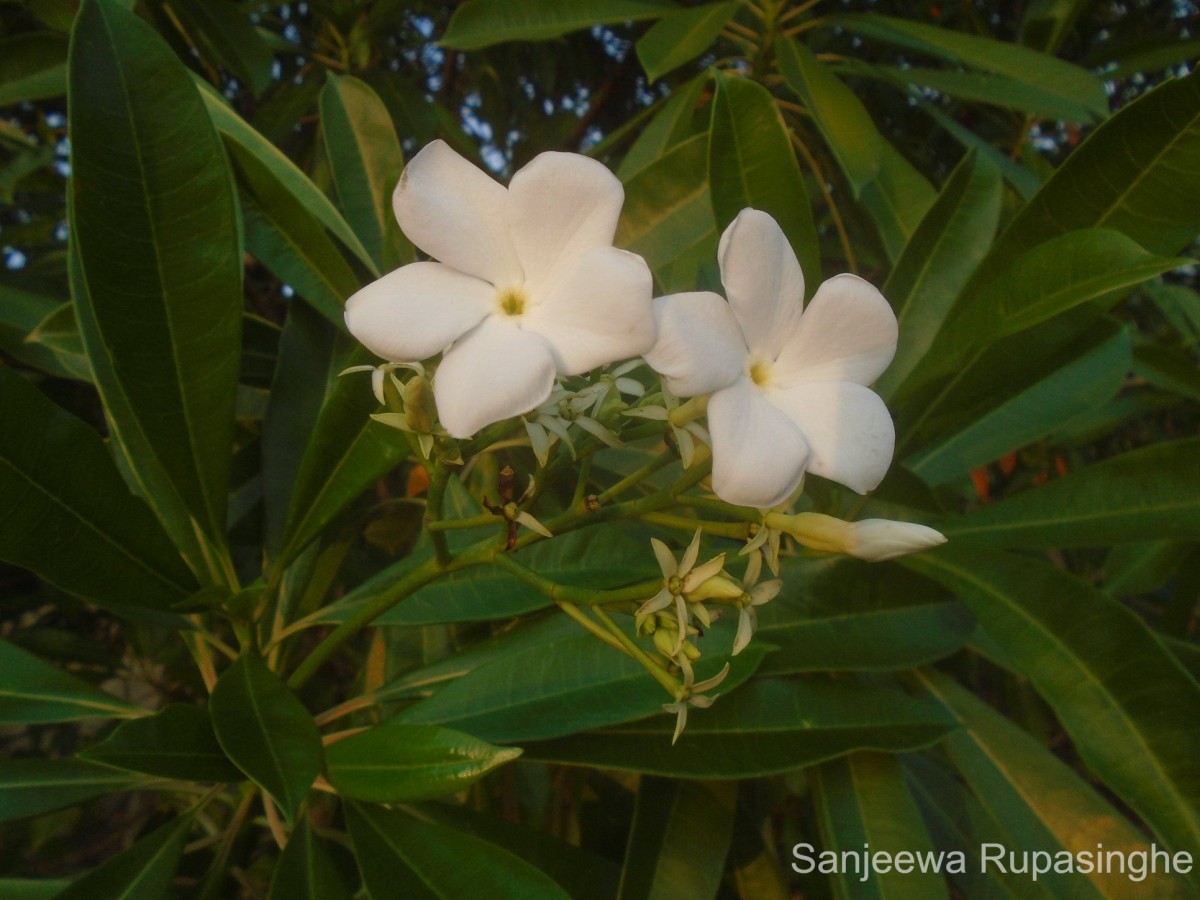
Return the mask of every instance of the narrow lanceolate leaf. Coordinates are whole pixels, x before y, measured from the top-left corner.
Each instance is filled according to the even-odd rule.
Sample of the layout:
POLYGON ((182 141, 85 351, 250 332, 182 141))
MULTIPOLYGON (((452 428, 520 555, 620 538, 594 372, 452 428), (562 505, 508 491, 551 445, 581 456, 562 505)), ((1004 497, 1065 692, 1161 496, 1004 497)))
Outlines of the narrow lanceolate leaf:
MULTIPOLYGON (((943 433, 905 461, 906 467, 930 484, 944 483, 1054 433, 1074 417, 1099 408, 1119 392, 1132 365, 1132 339, 1127 328, 1106 321, 1080 344, 1065 349, 1052 372, 1026 385, 1007 385, 997 392, 997 403, 989 409, 973 408, 975 417, 966 419, 960 415, 954 419, 955 427, 943 433)), ((948 409, 956 409, 951 399, 946 404, 948 409)))
POLYGON ((978 69, 1008 76, 1018 81, 1053 91, 1071 104, 1084 108, 1097 118, 1107 115, 1108 104, 1102 81, 1086 70, 1031 49, 995 40, 892 17, 871 14, 836 17, 833 22, 854 33, 937 56, 978 69))
POLYGON ((668 900, 675 897, 716 897, 719 892, 733 833, 734 817, 737 804, 736 785, 644 778, 639 783, 633 821, 629 834, 618 900, 668 900))
POLYGON ((353 896, 325 847, 315 833, 306 815, 292 831, 287 843, 276 864, 268 900, 349 900, 353 896))
POLYGON ((896 260, 911 240, 925 215, 936 199, 936 192, 927 179, 887 140, 882 140, 880 171, 876 178, 862 185, 860 200, 875 224, 889 260, 896 260))
POLYGON ((999 220, 1003 187, 997 169, 977 153, 969 152, 947 181, 934 205, 923 219, 898 260, 882 289, 897 314, 900 330, 896 356, 874 388, 882 396, 889 397, 928 351, 963 288, 987 251, 999 220))
POLYGON ((716 2, 674 12, 660 19, 636 43, 636 52, 649 78, 652 82, 674 69, 687 63, 704 53, 739 9, 739 2, 716 2))
MULTIPOLYGON (((277 565, 285 565, 356 497, 411 453, 410 446, 402 433, 370 418, 377 408, 366 373, 334 378, 308 439, 307 448, 298 468, 277 565)), ((367 362, 365 351, 347 360, 351 364, 367 362)))
POLYGON ((776 47, 776 54, 780 70, 792 92, 804 102, 812 115, 813 119, 857 196, 863 186, 878 176, 882 163, 883 141, 870 115, 857 96, 804 45, 790 38, 782 38, 776 47))
POLYGON ((326 769, 330 783, 344 796, 372 802, 389 804, 431 799, 463 790, 492 770, 518 757, 522 751, 517 748, 500 748, 460 732, 435 726, 419 725, 393 720, 329 745, 326 750, 326 769))
POLYGON ((1054 236, 1078 229, 1095 227, 1120 231, 1152 254, 1175 254, 1191 241, 1200 225, 1200 72, 1187 77, 1167 82, 1132 102, 1098 128, 1055 172, 1035 198, 1020 211, 997 242, 977 277, 981 283, 1025 252, 1054 236))
MULTIPOLYGON (((657 161, 668 151, 700 130, 697 109, 711 76, 705 71, 672 91, 661 109, 656 112, 625 154, 616 170, 622 182, 628 185, 631 178, 644 168, 657 161)), ((618 239, 617 246, 624 246, 618 239)), ((709 117, 705 116, 705 128, 709 117)))
POLYGON ((40 814, 80 803, 105 794, 128 790, 151 784, 152 779, 77 760, 22 759, 6 759, 0 770, 0 822, 40 814))
MULTIPOLYGON (((1150 852, 1145 837, 1065 763, 1036 740, 951 679, 934 671, 919 675, 923 683, 965 726, 950 736, 944 745, 951 759, 976 796, 997 821, 1007 826, 1006 846, 1014 850, 1058 852, 1094 851, 1097 845, 1127 854, 1134 851, 1150 852)), ((1047 873, 1043 878, 1050 889, 1075 896, 1099 898, 1119 895, 1130 887, 1127 874, 1118 872, 1066 874, 1047 873)), ((1184 883, 1161 873, 1152 877, 1154 897, 1191 897, 1184 883)))
POLYGON ((202 706, 186 704, 169 704, 156 714, 120 725, 101 743, 81 753, 81 758, 114 767, 170 779, 207 782, 234 782, 244 780, 241 771, 229 761, 216 739, 208 711, 202 706))
POLYGON ((715 233, 716 227, 711 205, 708 178, 708 134, 698 134, 680 143, 625 181, 625 199, 615 241, 617 245, 643 257, 652 270, 657 271, 697 244, 715 233))
POLYGON ((1159 538, 1200 539, 1200 438, 1153 445, 1112 458, 944 523, 943 531, 955 542, 964 541, 996 547, 1037 547, 1096 546, 1159 538))
POLYGON ((165 610, 195 590, 195 580, 145 504, 130 493, 100 437, 86 425, 48 400, 36 388, 9 368, 0 368, 0 525, 0 558, 31 570, 49 582, 107 608, 118 610, 165 610))
POLYGON ((947 548, 906 559, 904 563, 958 593, 974 612, 989 637, 1002 649, 1012 666, 1029 679, 1053 709, 1089 768, 1152 828, 1164 844, 1179 852, 1200 853, 1200 744, 1194 726, 1200 715, 1200 687, 1135 613, 1069 573, 1036 559, 954 546, 953 540, 947 548))
POLYGON ((319 734, 310 714, 279 677, 254 655, 244 655, 222 674, 213 690, 210 705, 216 737, 227 755, 247 776, 271 795, 289 818, 293 818, 300 803, 308 793, 321 767, 322 749, 319 734))
POLYGON ((49 32, 35 32, 10 36, 0 41, 0 107, 26 101, 32 101, 61 96, 66 92, 67 42, 62 35, 49 32))
POLYGON ((84 340, 115 435, 127 458, 138 490, 154 507, 181 547, 193 544, 197 527, 218 552, 223 547, 235 394, 240 354, 242 256, 232 178, 221 143, 187 70, 147 23, 111 0, 86 0, 78 14, 71 43, 69 109, 72 168, 71 234, 78 262, 79 289, 75 298, 84 340))
MULTIPOLYGON (((637 662, 581 631, 574 640, 558 643, 558 652, 548 657, 544 647, 532 647, 484 665, 399 714, 406 722, 442 724, 494 742, 522 742, 558 736, 656 714, 670 698, 637 662)), ((753 644, 730 661, 730 672, 721 686, 721 692, 731 691, 753 674, 766 652, 764 644, 753 644)), ((727 660, 718 653, 697 663, 696 681, 716 676, 727 660)), ((733 638, 726 633, 726 648, 733 638)))
POLYGON ((160 900, 166 898, 181 857, 192 822, 191 815, 184 815, 158 829, 140 840, 131 847, 71 883, 62 893, 55 895, 62 900, 160 900))
POLYGON ((348 220, 381 270, 388 271, 412 260, 412 247, 399 230, 392 210, 391 197, 404 165, 403 152, 386 106, 367 84, 350 76, 332 76, 323 89, 320 98, 321 127, 326 153, 340 202, 348 220))
POLYGON ((509 41, 533 41, 544 40, 597 25, 657 18, 674 11, 676 7, 660 0, 526 0, 520 3, 512 3, 507 0, 471 0, 456 9, 441 43, 445 46, 457 50, 473 50, 509 41))
POLYGON ((922 866, 920 860, 937 858, 916 802, 907 785, 897 757, 873 752, 859 752, 822 764, 811 771, 815 801, 823 842, 822 849, 836 852, 861 850, 867 844, 873 852, 884 851, 893 854, 897 867, 865 879, 859 874, 843 870, 833 876, 838 896, 861 898, 887 898, 895 896, 918 896, 922 898, 949 898, 944 877, 930 865, 922 866))
POLYGON ((723 230, 744 208, 750 207, 770 213, 781 226, 801 264, 806 284, 806 294, 810 296, 820 283, 820 257, 818 241, 805 186, 788 133, 772 96, 765 88, 747 78, 719 73, 715 76, 716 92, 713 105, 709 157, 709 174, 712 204, 719 230, 723 230))
POLYGON ((0 724, 25 724, 72 721, 81 719, 127 717, 142 715, 144 711, 97 688, 75 676, 63 671, 14 645, 0 640, 0 670, 3 674, 0 684, 0 724))
POLYGON ((441 825, 419 820, 403 812, 352 803, 347 806, 346 816, 363 882, 371 898, 403 897, 424 900, 450 900, 477 895, 481 885, 487 885, 487 897, 521 900, 565 900, 568 896, 549 876, 503 848, 480 838, 441 825))
POLYGON ((254 24, 236 4, 225 0, 173 0, 172 9, 179 17, 189 37, 201 44, 200 49, 221 68, 233 75, 256 94, 260 94, 271 85, 273 55, 254 24))
POLYGON ((851 679, 830 680, 812 677, 800 679, 767 678, 755 680, 719 699, 708 710, 691 710, 686 730, 673 747, 671 741, 676 719, 667 715, 525 746, 526 758, 678 777, 727 779, 759 776, 791 771, 862 749, 901 751, 918 749, 935 743, 956 727, 940 706, 924 697, 913 696, 886 682, 859 683, 851 679))
POLYGON ((1190 262, 1186 259, 1153 255, 1119 231, 1092 227, 1054 237, 1016 258, 1008 269, 974 290, 968 290, 937 337, 927 357, 914 374, 914 381, 925 381, 934 373, 952 372, 986 344, 1034 326, 1082 304, 1127 289, 1190 262))
POLYGON ((276 184, 271 190, 281 190, 291 195, 292 200, 333 234, 352 252, 357 260, 377 275, 373 262, 352 229, 325 194, 284 154, 265 137, 232 110, 225 99, 213 88, 197 78, 196 83, 208 113, 227 146, 236 145, 258 162, 276 184))

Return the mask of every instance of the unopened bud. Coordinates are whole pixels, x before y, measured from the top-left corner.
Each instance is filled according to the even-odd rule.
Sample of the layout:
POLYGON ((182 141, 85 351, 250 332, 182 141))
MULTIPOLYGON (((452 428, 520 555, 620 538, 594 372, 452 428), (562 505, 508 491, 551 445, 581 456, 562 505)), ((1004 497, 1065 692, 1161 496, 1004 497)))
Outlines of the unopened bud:
POLYGON ((934 529, 919 524, 879 519, 867 519, 852 524, 852 545, 848 552, 855 557, 870 561, 882 561, 914 553, 946 542, 946 537, 934 529))
POLYGON ((702 656, 700 649, 690 641, 684 641, 682 645, 682 651, 688 659, 693 661, 698 659, 702 656))
POLYGON ((665 628, 659 628, 652 633, 652 640, 657 650, 664 656, 669 658, 674 656, 676 648, 677 638, 677 633, 665 628))
POLYGON ((432 386, 425 377, 419 375, 410 379, 404 386, 402 392, 405 408, 406 422, 415 433, 429 433, 433 431, 436 418, 436 410, 432 386))
POLYGON ((742 586, 723 574, 717 574, 707 579, 687 595, 687 599, 692 602, 698 602, 707 600, 725 601, 738 598, 743 592, 742 586))

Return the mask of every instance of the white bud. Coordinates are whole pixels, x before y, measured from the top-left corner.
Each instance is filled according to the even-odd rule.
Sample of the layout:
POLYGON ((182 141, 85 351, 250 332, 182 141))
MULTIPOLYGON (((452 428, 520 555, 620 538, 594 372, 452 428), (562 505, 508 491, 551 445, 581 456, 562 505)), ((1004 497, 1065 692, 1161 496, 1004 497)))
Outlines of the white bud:
POLYGON ((917 552, 946 542, 945 536, 931 528, 918 524, 880 519, 869 519, 850 523, 850 538, 846 552, 855 557, 873 562, 887 560, 917 552))

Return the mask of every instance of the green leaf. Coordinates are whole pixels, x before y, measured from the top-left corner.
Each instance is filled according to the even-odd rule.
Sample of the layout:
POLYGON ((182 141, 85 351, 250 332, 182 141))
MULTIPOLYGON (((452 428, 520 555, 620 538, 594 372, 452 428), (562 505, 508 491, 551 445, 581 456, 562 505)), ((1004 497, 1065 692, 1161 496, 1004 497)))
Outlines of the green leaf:
MULTIPOLYGON (((370 387, 368 375, 361 373, 340 377, 332 373, 333 380, 307 442, 307 447, 298 467, 280 551, 273 564, 280 568, 285 566, 349 504, 373 483, 410 455, 410 446, 402 433, 370 418, 378 408, 370 387)), ((350 364, 366 362, 365 352, 360 348, 346 361, 350 364)))
POLYGON ((1200 375, 1194 357, 1186 351, 1164 344, 1145 341, 1134 349, 1132 367, 1135 373, 1145 378, 1147 382, 1162 389, 1193 400, 1200 400, 1200 375))
POLYGON ((882 78, 899 86, 932 89, 956 99, 990 104, 1026 113, 1035 117, 1084 123, 1090 123, 1094 117, 1092 110, 1043 85, 985 72, 907 68, 855 66, 854 71, 873 77, 882 78))
POLYGON ((1133 594, 1148 593, 1163 585, 1176 571, 1196 548, 1195 542, 1162 539, 1152 541, 1134 542, 1115 545, 1104 560, 1104 588, 1111 596, 1118 597, 1133 594))
POLYGON ((326 750, 326 769, 330 782, 343 796, 378 803, 392 804, 431 799, 463 790, 494 769, 518 757, 522 750, 515 748, 500 748, 454 730, 393 720, 333 743, 326 750))
POLYGON ((838 896, 857 898, 881 898, 909 896, 927 898, 949 898, 942 874, 924 871, 918 862, 921 857, 936 857, 916 803, 906 784, 899 762, 895 756, 870 752, 857 752, 822 764, 811 771, 816 811, 819 818, 824 850, 836 852, 856 851, 868 844, 873 853, 883 851, 893 855, 895 865, 890 871, 873 873, 869 879, 844 869, 833 879, 838 896))
POLYGON ((652 83, 667 73, 691 61, 706 51, 739 9, 740 3, 734 1, 710 3, 668 14, 648 29, 636 44, 636 54, 652 83))
POLYGON ((0 641, 0 672, 4 673, 0 686, 0 724, 24 724, 71 721, 82 719, 142 716, 144 711, 50 664, 6 641, 0 641))
POLYGON ((171 9, 178 16, 188 35, 220 67, 248 86, 254 95, 262 94, 272 83, 273 55, 251 20, 235 3, 228 0, 172 0, 171 9))
POLYGON ((896 310, 901 335, 895 358, 873 388, 885 398, 891 395, 927 352, 973 272, 983 258, 995 232, 999 218, 1003 188, 997 170, 977 153, 970 152, 953 172, 938 197, 905 247, 881 290, 896 310))
POLYGON ((906 559, 904 563, 958 593, 1017 670, 1029 678, 1054 711, 1089 768, 1145 820, 1168 847, 1196 854, 1200 844, 1200 744, 1193 725, 1200 717, 1200 687, 1154 636, 1138 615, 1067 572, 1032 558, 959 547, 952 541, 948 547, 906 559))
POLYGON ((38 879, 0 878, 0 895, 9 900, 50 900, 60 894, 69 884, 69 880, 63 879, 38 879))
POLYGON ((351 900, 353 894, 346 886, 340 873, 321 842, 316 836, 306 815, 296 824, 276 864, 268 900, 351 900))
POLYGON ((677 897, 701 898, 718 896, 732 837, 737 796, 735 785, 642 778, 638 785, 637 802, 629 835, 618 900, 670 900, 677 897))
POLYGON ((0 282, 0 346, 12 357, 25 364, 61 377, 74 377, 74 373, 60 361, 56 352, 39 343, 28 341, 29 336, 46 317, 51 315, 63 304, 60 299, 0 282))
POLYGON ((650 267, 656 272, 698 243, 715 234, 716 227, 711 204, 708 180, 708 134, 699 134, 679 143, 654 162, 642 168, 625 182, 625 199, 615 240, 616 245, 642 256, 650 267))
POLYGON ((375 276, 379 274, 371 258, 349 225, 324 193, 284 154, 267 139, 233 111, 223 97, 213 88, 197 78, 196 82, 208 113, 227 146, 239 146, 245 154, 254 158, 276 184, 257 192, 280 190, 290 195, 293 201, 290 208, 303 209, 334 235, 354 254, 355 258, 375 276))
POLYGON ((696 111, 711 77, 710 72, 703 72, 672 91, 662 108, 656 112, 626 153, 616 171, 622 182, 627 185, 642 169, 656 162, 667 152, 686 139, 707 128, 709 118, 706 114, 702 125, 696 121, 702 116, 696 111))
POLYGON ((713 105, 709 154, 709 175, 712 204, 719 231, 723 231, 744 208, 750 207, 767 212, 775 218, 796 253, 805 276, 806 294, 810 297, 821 281, 820 252, 809 200, 787 130, 772 96, 765 88, 746 77, 717 73, 715 77, 716 91, 713 105))
POLYGON ((519 857, 552 878, 575 900, 610 900, 617 896, 621 868, 608 858, 551 836, 544 831, 518 825, 498 816, 478 812, 467 806, 459 806, 441 802, 423 803, 418 810, 422 818, 490 842, 519 857))
POLYGON ((1117 230, 1153 254, 1173 254, 1188 244, 1200 228, 1200 72, 1186 78, 1171 80, 1130 103, 1093 132, 1054 173, 1036 197, 1023 208, 1000 237, 973 281, 982 285, 1024 253, 1058 235, 1087 227, 1117 230))
POLYGON ((855 93, 835 75, 803 44, 786 37, 777 42, 776 55, 781 73, 792 92, 804 102, 857 197, 864 185, 876 179, 882 167, 883 141, 870 115, 855 93))
POLYGON ((219 677, 212 692, 210 707, 216 737, 226 754, 246 775, 274 798, 289 819, 293 819, 301 801, 305 798, 321 768, 322 752, 320 737, 312 717, 279 677, 254 655, 244 655, 219 677))
POLYGON ((161 900, 168 897, 172 880, 178 867, 192 822, 192 815, 184 815, 156 830, 130 847, 73 882, 60 894, 56 895, 57 900, 161 900))
POLYGON ((950 401, 946 405, 957 414, 954 420, 965 425, 939 437, 905 460, 903 465, 930 484, 942 484, 1053 433, 1073 417, 1097 408, 1118 393, 1132 365, 1130 332, 1123 327, 1105 322, 1106 326, 1080 347, 1061 353, 1061 366, 1050 374, 1014 391, 1011 384, 1000 391, 997 406, 967 418, 950 401))
POLYGON ((240 770, 229 761, 217 741, 208 712, 204 707, 190 704, 169 704, 155 715, 124 723, 116 728, 103 742, 80 753, 80 758, 105 765, 170 779, 209 782, 238 782, 243 780, 240 770))
POLYGON ((878 176, 861 187, 861 202, 875 223, 889 260, 897 260, 936 199, 936 192, 925 177, 913 167, 903 155, 884 138, 881 145, 881 163, 878 176))
POLYGON ((655 0, 524 0, 520 3, 513 3, 508 0, 470 0, 457 8, 441 41, 442 46, 457 50, 474 50, 509 41, 540 41, 598 25, 657 18, 674 11, 673 5, 655 0))
POLYGON ((887 16, 873 14, 836 16, 829 21, 854 33, 933 55, 974 68, 1007 76, 1015 80, 1053 93, 1072 105, 1076 105, 1101 118, 1108 114, 1108 102, 1102 81, 1086 70, 1031 49, 1004 42, 887 16))
MULTIPOLYGON (((1014 850, 1076 853, 1095 850, 1097 844, 1126 853, 1150 850, 1143 835, 1056 755, 961 686, 936 671, 920 675, 923 684, 965 726, 948 737, 945 745, 949 756, 979 800, 1008 831, 1006 846, 1014 850)), ((1111 872, 1063 875, 1049 872, 1042 877, 1050 890, 1061 895, 1100 897, 1119 896, 1130 887, 1127 874, 1111 872)), ((1154 896, 1188 896, 1185 885, 1158 874, 1154 878, 1154 896)))
POLYGON ((511 898, 515 900, 564 899, 569 896, 545 874, 503 848, 480 838, 430 822, 421 821, 402 812, 349 803, 345 812, 363 881, 369 895, 376 900, 400 896, 422 900, 429 898, 450 900, 477 895, 481 885, 486 885, 488 898, 511 898))
POLYGON ((235 394, 239 368, 242 297, 242 258, 233 183, 223 148, 186 69, 147 23, 109 0, 86 0, 77 17, 71 46, 68 120, 73 154, 70 229, 78 262, 75 299, 84 341, 115 435, 131 467, 138 492, 150 502, 181 547, 194 545, 196 528, 219 553, 223 547, 235 394))
POLYGON ((25 339, 26 343, 42 345, 52 351, 57 361, 65 372, 75 379, 90 382, 94 380, 76 320, 73 306, 69 301, 60 305, 39 322, 25 339))
POLYGON ((228 141, 226 145, 238 177, 239 195, 243 212, 248 252, 295 290, 297 294, 341 330, 345 329, 343 301, 360 287, 360 282, 353 269, 321 221, 301 197, 275 175, 263 161, 241 145, 228 141))
POLYGON ((1050 547, 1097 546, 1158 538, 1200 539, 1200 438, 1156 444, 1115 457, 945 522, 938 526, 955 542, 983 543, 992 547, 1050 547))
POLYGON ((404 166, 403 153, 388 111, 382 101, 366 83, 349 76, 330 76, 320 95, 321 126, 325 149, 341 205, 347 217, 381 271, 388 271, 413 259, 413 247, 401 233, 392 210, 391 198, 404 166))
MULTIPOLYGON (((36 572, 41 578, 104 607, 128 613, 137 610, 165 610, 195 591, 194 579, 143 502, 130 494, 98 434, 44 397, 34 386, 8 368, 0 368, 0 495, 5 496, 5 509, 0 514, 0 558, 36 572)), ((176 617, 166 614, 163 621, 174 622, 176 617)))
POLYGON ((78 804, 101 795, 134 789, 153 784, 152 780, 77 760, 62 760, 13 758, 6 760, 0 770, 0 822, 31 816, 78 804))
MULTIPOLYGON (((397 717, 400 721, 446 725, 488 741, 502 743, 538 740, 656 714, 670 698, 639 663, 586 633, 579 632, 562 640, 534 645, 479 667, 438 691, 434 696, 407 709, 397 717)), ((696 666, 696 681, 715 676, 727 660, 732 669, 721 688, 727 692, 751 676, 767 651, 763 644, 753 644, 732 660, 720 654, 732 644, 731 628, 723 628, 721 633, 711 636, 720 646, 705 645, 706 655, 696 666)))
POLYGON ((722 779, 754 777, 792 771, 860 749, 897 751, 918 749, 936 743, 955 727, 939 705, 924 697, 912 696, 887 682, 861 683, 849 678, 834 680, 811 677, 800 679, 758 678, 728 696, 721 696, 710 709, 691 711, 686 730, 675 746, 670 743, 676 720, 664 715, 607 729, 526 745, 524 758, 678 777, 722 779))
POLYGON ((1042 185, 1042 179, 1031 170, 1013 160, 995 146, 941 110, 938 106, 919 96, 915 96, 916 104, 949 133, 968 151, 973 150, 993 164, 1014 188, 1022 199, 1027 201, 1037 194, 1042 185))
MULTIPOLYGON (((496 566, 479 566, 443 577, 416 592, 376 621, 384 625, 417 625, 486 620, 520 615, 553 605, 547 597, 496 566)), ((621 530, 593 529, 568 533, 517 552, 517 560, 545 577, 568 584, 599 589, 619 587, 656 574, 658 570, 646 552, 646 543, 621 530)), ((367 604, 387 594, 398 579, 433 556, 432 546, 425 535, 412 552, 400 563, 369 580, 337 603, 321 611, 320 623, 339 623, 367 604)), ((474 539, 497 533, 495 529, 481 529, 474 539)))
POLYGON ((66 91, 67 55, 68 43, 64 36, 48 32, 35 32, 9 36, 0 41, 0 108, 24 101, 35 101, 62 96, 66 91))
POLYGON ((978 346, 1030 328, 1088 301, 1123 290, 1189 263, 1186 259, 1155 256, 1118 231, 1094 228, 1067 233, 1047 240, 1016 259, 1007 271, 974 294, 969 292, 955 310, 931 350, 931 355, 948 354, 940 358, 942 371, 951 371, 978 346))

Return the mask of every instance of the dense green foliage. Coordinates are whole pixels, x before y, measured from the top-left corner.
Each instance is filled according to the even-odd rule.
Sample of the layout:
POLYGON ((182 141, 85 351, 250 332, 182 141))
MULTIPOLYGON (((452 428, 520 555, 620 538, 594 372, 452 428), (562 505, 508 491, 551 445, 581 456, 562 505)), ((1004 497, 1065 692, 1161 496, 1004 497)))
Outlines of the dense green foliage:
POLYGON ((682 897, 1193 897, 1200 882, 1200 297, 1194 288, 1200 213, 1200 80, 1194 3, 1032 0, 1028 4, 641 0, 322 1, 282 4, 220 0, 8 0, 0 15, 0 653, 0 898, 682 897), (626 199, 615 243, 646 258, 658 294, 720 288, 718 235, 748 205, 773 214, 803 265, 810 297, 824 276, 851 270, 880 286, 901 322, 897 359, 875 386, 896 419, 896 456, 886 481, 868 498, 810 476, 796 510, 927 523, 950 538, 944 548, 875 564, 783 543, 780 596, 760 609, 755 643, 730 658, 736 613, 710 629, 696 681, 731 667, 713 707, 693 709, 676 744, 661 672, 650 678, 631 615, 657 574, 651 536, 681 551, 698 525, 740 578, 739 550, 764 519, 711 498, 703 453, 685 470, 665 422, 596 412, 624 447, 576 428, 541 467, 518 420, 457 443, 439 434, 431 459, 381 412, 363 374, 338 374, 376 361, 346 333, 342 303, 361 286, 417 257, 389 203, 406 158, 439 137, 504 180, 543 149, 583 151, 618 173, 626 199), (979 866, 985 841, 1019 852, 1165 848, 1195 859, 1190 876, 1051 873, 1038 880, 979 866), (966 872, 861 876, 795 872, 794 844, 829 850, 962 852, 966 872), (489 514, 489 501, 515 501, 536 481, 523 509, 551 528, 552 539, 489 514))

